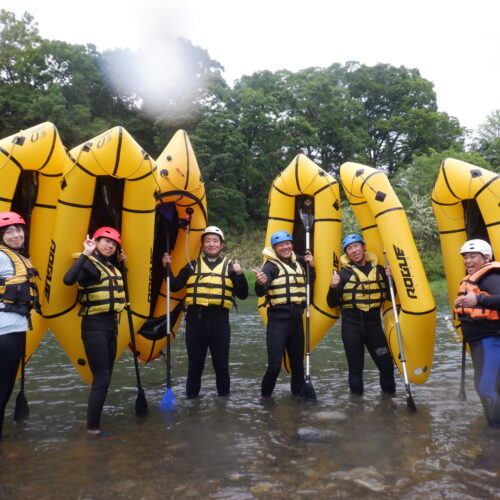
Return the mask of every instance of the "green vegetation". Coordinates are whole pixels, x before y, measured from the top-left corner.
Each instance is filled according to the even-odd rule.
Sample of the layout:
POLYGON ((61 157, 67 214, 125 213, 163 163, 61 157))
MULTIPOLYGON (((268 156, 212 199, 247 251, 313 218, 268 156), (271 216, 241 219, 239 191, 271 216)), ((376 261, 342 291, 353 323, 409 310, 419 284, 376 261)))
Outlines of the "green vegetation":
MULTIPOLYGON (((267 217, 269 189, 273 180, 299 152, 335 176, 344 161, 360 162, 385 171, 405 208, 429 278, 436 281, 443 278, 438 236, 429 198, 440 164, 447 157, 454 157, 494 171, 500 170, 500 110, 492 113, 474 136, 453 117, 439 111, 433 83, 423 78, 418 69, 379 64, 367 66, 358 62, 334 63, 326 68, 313 67, 297 71, 262 71, 243 77, 231 87, 222 78, 222 64, 210 58, 208 52, 184 39, 171 39, 164 53, 155 54, 155 68, 143 67, 148 55, 125 49, 100 52, 92 45, 77 45, 41 38, 34 17, 25 13, 19 20, 12 12, 0 10, 0 137, 5 137, 42 122, 51 121, 57 126, 64 144, 72 148, 117 125, 123 126, 153 158, 157 157, 177 130, 181 127, 188 132, 205 182, 209 212, 209 223, 219 225, 228 233, 228 254, 239 258, 246 269, 259 265, 267 217), (165 71, 171 52, 183 61, 182 70, 165 71), (144 80, 149 70, 153 78, 144 80)), ((344 231, 357 230, 355 217, 344 199, 343 206, 344 231)))

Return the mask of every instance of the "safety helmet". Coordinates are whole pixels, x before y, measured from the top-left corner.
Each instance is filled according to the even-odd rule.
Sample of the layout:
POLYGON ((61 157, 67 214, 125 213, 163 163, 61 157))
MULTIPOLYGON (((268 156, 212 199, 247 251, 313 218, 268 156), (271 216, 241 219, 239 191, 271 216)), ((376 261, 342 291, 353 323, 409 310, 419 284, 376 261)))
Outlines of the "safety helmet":
POLYGON ((219 228, 215 226, 207 226, 204 230, 202 234, 201 239, 203 242, 205 235, 212 234, 218 235, 223 243, 225 240, 223 231, 219 228))
POLYGON ((121 238, 120 234, 116 229, 109 227, 99 227, 95 232, 93 236, 94 240, 101 237, 105 237, 110 239, 118 243, 119 244, 121 244, 121 238))
POLYGON ((15 212, 7 211, 9 212, 0 212, 0 228, 12 225, 15 225, 19 224, 26 225, 25 221, 22 216, 21 216, 15 212))
POLYGON ((360 235, 356 234, 350 234, 346 236, 345 236, 343 240, 342 241, 342 250, 345 252, 346 247, 351 244, 357 242, 359 242, 363 244, 365 243, 363 239, 360 235))
POLYGON ((481 239, 473 239, 469 240, 463 244, 460 250, 460 254, 476 252, 476 253, 480 253, 484 256, 488 255, 488 256, 492 257, 492 249, 491 245, 487 242, 481 239))
POLYGON ((275 247, 274 246, 279 243, 287 241, 293 241, 293 239, 290 233, 286 231, 282 230, 275 232, 271 237, 271 246, 275 247))

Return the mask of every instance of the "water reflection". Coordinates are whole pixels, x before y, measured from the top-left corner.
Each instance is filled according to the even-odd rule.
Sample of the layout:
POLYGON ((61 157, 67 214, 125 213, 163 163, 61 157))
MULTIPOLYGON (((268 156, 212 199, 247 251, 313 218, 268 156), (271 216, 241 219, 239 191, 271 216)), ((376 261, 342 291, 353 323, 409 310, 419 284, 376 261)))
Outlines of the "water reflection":
POLYGON ((242 304, 232 318, 233 334, 231 356, 232 394, 229 399, 216 398, 215 379, 209 362, 202 383, 202 397, 193 401, 182 398, 187 359, 181 334, 173 346, 173 388, 178 408, 167 414, 157 409, 165 390, 165 368, 159 360, 140 369, 150 409, 148 417, 139 420, 133 413, 136 393, 134 369, 130 355, 124 355, 118 362, 103 418, 103 426, 117 432, 113 439, 88 439, 84 427, 88 387, 82 384, 54 339, 49 334, 27 368, 27 394, 32 416, 24 426, 12 424, 13 400, 9 406, 5 426, 6 437, 0 444, 0 498, 29 499, 73 498, 77 499, 204 498, 257 499, 264 498, 440 498, 493 498, 499 496, 500 459, 498 449, 500 431, 487 428, 479 400, 474 391, 470 358, 467 367, 466 404, 459 400, 460 368, 460 346, 452 341, 443 324, 446 306, 440 311, 435 360, 429 382, 411 389, 419 411, 414 415, 407 412, 404 385, 400 379, 396 398, 380 395, 377 370, 367 355, 364 397, 353 397, 347 393, 346 363, 337 325, 312 355, 312 374, 319 405, 305 404, 289 395, 289 376, 281 375, 276 388, 274 404, 262 406, 257 402, 266 360, 264 330, 253 304, 242 304))

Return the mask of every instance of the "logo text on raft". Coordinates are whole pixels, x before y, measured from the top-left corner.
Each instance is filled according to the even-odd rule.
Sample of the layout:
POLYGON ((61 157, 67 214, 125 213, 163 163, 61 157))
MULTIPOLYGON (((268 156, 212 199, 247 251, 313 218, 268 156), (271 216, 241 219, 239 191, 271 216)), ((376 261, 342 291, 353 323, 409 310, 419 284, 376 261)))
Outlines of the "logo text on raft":
POLYGON ((51 285, 53 266, 55 255, 56 245, 54 241, 52 240, 49 254, 48 259, 48 263, 45 282, 44 291, 45 296, 48 302, 50 299, 50 295, 51 285))
POLYGON ((417 299, 415 292, 415 285, 413 279, 411 275, 406 256, 403 250, 393 245, 398 264, 400 268, 403 281, 408 297, 413 299, 417 299))

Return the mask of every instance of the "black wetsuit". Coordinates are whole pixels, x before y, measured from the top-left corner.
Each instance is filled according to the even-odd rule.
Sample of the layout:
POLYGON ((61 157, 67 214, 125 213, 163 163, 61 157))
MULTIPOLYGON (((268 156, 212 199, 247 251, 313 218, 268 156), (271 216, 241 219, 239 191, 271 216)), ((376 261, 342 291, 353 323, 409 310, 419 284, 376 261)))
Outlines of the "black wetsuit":
MULTIPOLYGON (((188 372, 186 384, 186 397, 191 398, 198 397, 201 386, 201 379, 205 364, 207 352, 209 349, 216 378, 217 392, 219 396, 228 396, 230 391, 229 356, 231 334, 229 320, 229 309, 221 306, 211 306, 189 305, 186 311, 186 345, 188 356, 188 372)), ((239 275, 234 272, 231 262, 228 266, 229 277, 233 284, 233 296, 243 300, 248 297, 248 284, 244 273, 239 275)), ((177 277, 171 277, 170 286, 174 292, 182 289, 193 272, 196 260, 182 268, 177 277)), ((213 262, 203 257, 205 263, 210 269, 214 269, 221 261, 221 256, 213 262)))
MULTIPOLYGON (((267 310, 268 320, 266 334, 267 355, 268 359, 267 368, 261 383, 261 396, 269 398, 274 390, 280 371, 285 351, 288 355, 291 374, 291 393, 296 396, 300 394, 304 381, 304 342, 303 315, 306 305, 305 301, 301 304, 281 304, 269 306, 267 310)), ((267 277, 266 285, 255 284, 255 294, 260 297, 266 295, 270 285, 279 276, 279 268, 271 261, 267 261, 261 270, 267 277)), ((286 262, 295 270, 297 265, 306 267, 302 256, 295 262, 286 262)), ((310 268, 311 290, 315 275, 314 268, 310 268)))
MULTIPOLYGON (((341 308, 342 323, 341 328, 341 334, 349 369, 348 381, 351 392, 355 394, 363 394, 364 346, 366 346, 380 373, 380 385, 384 393, 392 394, 395 392, 394 363, 388 347, 385 335, 382 327, 379 307, 370 309, 366 312, 356 308, 341 308)), ((342 297, 344 286, 350 279, 351 273, 348 268, 342 268, 339 273, 341 281, 337 287, 328 289, 327 302, 330 307, 342 306, 342 297)), ((368 276, 373 264, 368 262, 363 266, 356 266, 362 273, 368 276)), ((387 277, 383 266, 377 265, 379 271, 386 280, 386 291, 388 288, 387 277)))
MULTIPOLYGON (((91 389, 88 401, 87 420, 87 429, 92 430, 98 430, 100 426, 100 419, 110 383, 117 350, 118 314, 114 312, 82 316, 81 329, 81 335, 89 365, 93 377, 91 389)), ((82 288, 99 283, 100 274, 97 268, 83 253, 67 272, 63 280, 66 285, 71 285, 77 282, 82 288)), ((93 256, 109 268, 114 267, 96 251, 93 256)))

